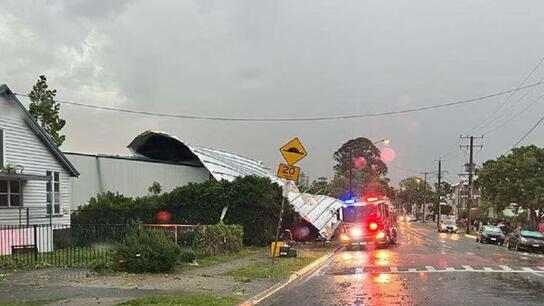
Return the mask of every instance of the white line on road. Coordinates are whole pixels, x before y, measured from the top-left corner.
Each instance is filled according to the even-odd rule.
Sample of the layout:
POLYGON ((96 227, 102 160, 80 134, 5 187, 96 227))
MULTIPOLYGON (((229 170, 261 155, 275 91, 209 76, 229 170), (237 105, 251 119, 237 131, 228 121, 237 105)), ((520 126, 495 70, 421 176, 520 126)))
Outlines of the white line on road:
POLYGON ((483 270, 486 271, 494 271, 492 268, 488 267, 484 267, 483 270))
POLYGON ((417 272, 417 269, 413 268, 409 268, 408 271, 409 272, 417 272))
POLYGON ((393 273, 397 273, 398 272, 398 268, 396 267, 390 267, 390 271, 393 273))
POLYGON ((508 271, 512 271, 514 270, 509 267, 510 266, 503 265, 498 266, 501 267, 503 270, 508 271))
POLYGON ((525 267, 521 269, 524 271, 529 272, 536 272, 530 268, 526 267, 525 267))
POLYGON ((537 268, 544 271, 544 267, 539 267, 537 268))
POLYGON ((474 270, 471 266, 467 265, 463 265, 462 267, 467 271, 474 271, 474 270))
POLYGON ((453 267, 448 267, 447 266, 446 271, 455 271, 455 268, 453 267))
POLYGON ((424 267, 428 270, 426 271, 436 271, 436 269, 432 266, 426 266, 424 267))

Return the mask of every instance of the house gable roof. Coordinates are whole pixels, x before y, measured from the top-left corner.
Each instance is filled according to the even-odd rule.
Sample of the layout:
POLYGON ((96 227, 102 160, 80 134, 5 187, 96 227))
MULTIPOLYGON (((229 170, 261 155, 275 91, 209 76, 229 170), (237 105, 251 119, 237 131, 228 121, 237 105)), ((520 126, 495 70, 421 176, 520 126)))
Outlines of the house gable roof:
POLYGON ((79 172, 77 170, 63 153, 59 150, 58 146, 54 143, 47 133, 34 119, 24 106, 17 98, 7 85, 3 84, 0 87, 0 95, 5 97, 8 101, 13 103, 15 105, 24 113, 26 121, 29 126, 42 141, 50 151, 58 160, 70 174, 71 176, 75 177, 79 176, 79 172))

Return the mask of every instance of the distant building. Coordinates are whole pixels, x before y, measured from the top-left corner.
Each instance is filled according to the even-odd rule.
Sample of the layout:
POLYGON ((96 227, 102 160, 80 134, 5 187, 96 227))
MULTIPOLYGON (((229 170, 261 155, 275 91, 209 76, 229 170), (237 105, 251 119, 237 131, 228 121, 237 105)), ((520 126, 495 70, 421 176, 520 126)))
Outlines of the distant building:
MULTIPOLYGON (((452 204, 454 207, 455 214, 459 216, 459 212, 467 211, 468 206, 469 194, 468 182, 463 180, 452 185, 452 204)), ((471 208, 472 216, 476 216, 479 215, 479 210, 481 199, 480 194, 480 190, 475 188, 473 192, 473 199, 471 208)))

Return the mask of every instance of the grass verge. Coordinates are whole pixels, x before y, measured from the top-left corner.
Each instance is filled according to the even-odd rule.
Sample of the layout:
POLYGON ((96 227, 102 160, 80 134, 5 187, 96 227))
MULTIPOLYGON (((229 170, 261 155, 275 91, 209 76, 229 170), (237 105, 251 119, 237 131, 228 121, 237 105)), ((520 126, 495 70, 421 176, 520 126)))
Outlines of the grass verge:
POLYGON ((228 306, 235 305, 241 301, 237 298, 231 297, 226 297, 203 295, 185 295, 183 296, 147 296, 130 300, 119 305, 139 306, 142 305, 173 305, 190 306, 205 305, 224 306, 228 306))
POLYGON ((192 265, 188 263, 184 263, 181 265, 181 269, 184 270, 198 268, 202 268, 222 263, 242 258, 249 256, 258 254, 266 252, 266 248, 262 247, 247 247, 237 253, 233 253, 214 256, 204 257, 200 257, 195 260, 198 265, 192 265))
POLYGON ((302 268, 311 263, 320 257, 326 254, 329 250, 325 249, 316 249, 304 252, 300 257, 290 258, 277 258, 274 269, 271 269, 271 260, 253 262, 241 268, 230 271, 224 274, 247 281, 258 279, 267 278, 280 278, 287 277, 302 268))

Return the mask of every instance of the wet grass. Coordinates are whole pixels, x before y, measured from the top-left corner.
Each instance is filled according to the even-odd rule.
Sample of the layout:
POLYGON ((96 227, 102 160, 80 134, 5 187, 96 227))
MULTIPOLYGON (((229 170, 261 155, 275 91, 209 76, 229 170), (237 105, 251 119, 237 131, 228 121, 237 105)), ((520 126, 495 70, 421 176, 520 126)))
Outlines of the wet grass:
POLYGON ((20 254, 14 255, 0 256, 0 269, 29 269, 55 267, 88 267, 93 262, 99 259, 108 258, 112 255, 109 250, 92 248, 68 248, 66 249, 59 249, 52 252, 48 252, 35 254, 31 253, 20 254))
POLYGON ((181 270, 185 270, 199 268, 209 267, 214 265, 231 261, 249 256, 265 253, 267 248, 263 247, 247 247, 237 253, 233 253, 214 256, 204 257, 199 257, 194 261, 199 265, 192 265, 188 263, 184 263, 180 266, 181 270))
POLYGON ((173 305, 190 306, 205 305, 224 306, 228 306, 235 305, 241 301, 237 298, 231 297, 224 297, 204 295, 184 295, 182 296, 147 296, 130 300, 119 305, 139 306, 142 305, 173 305))
POLYGON ((325 249, 317 248, 315 249, 302 251, 301 256, 293 258, 276 258, 274 269, 271 269, 271 259, 269 258, 264 261, 259 261, 251 263, 244 267, 230 271, 224 274, 243 281, 249 281, 257 279, 270 278, 281 278, 290 276, 291 274, 308 265, 320 257, 326 254, 330 249, 325 249))

